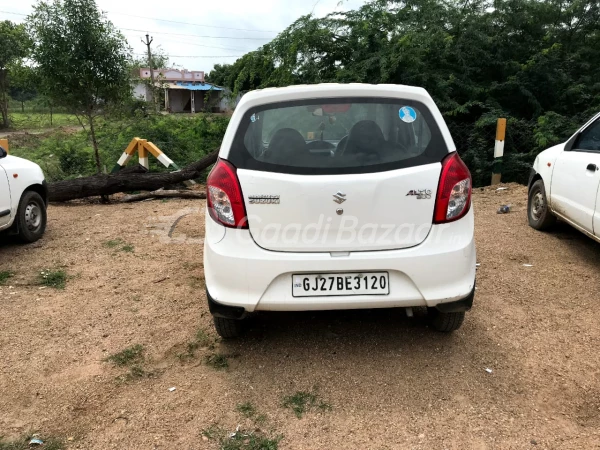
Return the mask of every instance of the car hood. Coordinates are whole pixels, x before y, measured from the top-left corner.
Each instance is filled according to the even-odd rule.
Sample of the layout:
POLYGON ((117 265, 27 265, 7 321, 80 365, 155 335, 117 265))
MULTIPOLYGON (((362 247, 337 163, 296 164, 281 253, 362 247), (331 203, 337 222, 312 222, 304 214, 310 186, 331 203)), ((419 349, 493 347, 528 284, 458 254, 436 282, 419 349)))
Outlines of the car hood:
POLYGON ((0 160, 0 165, 5 169, 15 169, 24 170, 41 171, 40 167, 35 163, 26 159, 10 155, 8 155, 0 160))
POLYGON ((540 169, 539 165, 541 161, 550 163, 554 163, 559 154, 564 150, 565 142, 560 144, 556 145, 545 150, 539 153, 535 159, 533 166, 535 170, 539 173, 540 169))
POLYGON ((547 158, 553 158, 557 157, 559 153, 563 151, 565 144, 566 143, 562 143, 557 145, 556 145, 545 150, 540 153, 539 155, 543 155, 547 158))
POLYGON ((17 173, 23 175, 29 184, 38 183, 42 184, 45 178, 42 170, 39 165, 31 161, 14 156, 8 155, 5 157, 0 159, 0 165, 9 175, 17 173))

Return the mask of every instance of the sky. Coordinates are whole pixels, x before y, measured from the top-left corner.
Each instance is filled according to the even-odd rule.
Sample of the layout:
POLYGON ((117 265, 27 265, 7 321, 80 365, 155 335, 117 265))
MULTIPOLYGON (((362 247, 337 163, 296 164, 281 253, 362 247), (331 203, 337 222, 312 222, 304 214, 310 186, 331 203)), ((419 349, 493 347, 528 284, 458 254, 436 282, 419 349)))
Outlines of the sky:
MULTIPOLYGON (((354 9, 363 4, 365 0, 260 0, 256 1, 232 0, 181 2, 165 0, 96 0, 97 5, 122 32, 133 50, 135 58, 146 54, 146 47, 141 41, 148 32, 153 39, 152 48, 159 46, 170 58, 170 63, 191 70, 210 71, 215 64, 232 63, 239 57, 265 44, 301 16, 312 12, 319 17, 332 12, 354 9)), ((19 23, 24 21, 36 2, 29 0, 0 0, 0 20, 9 20, 19 23)))

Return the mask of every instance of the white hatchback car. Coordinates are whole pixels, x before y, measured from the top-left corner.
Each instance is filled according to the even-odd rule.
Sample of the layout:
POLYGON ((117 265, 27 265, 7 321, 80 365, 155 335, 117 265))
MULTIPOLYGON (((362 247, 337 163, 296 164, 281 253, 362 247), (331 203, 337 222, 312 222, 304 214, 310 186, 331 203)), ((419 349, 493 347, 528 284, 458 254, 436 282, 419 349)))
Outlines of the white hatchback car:
POLYGON ((545 150, 536 157, 529 181, 528 214, 529 223, 534 229, 542 230, 550 228, 558 217, 600 243, 600 112, 574 134, 568 141, 545 150))
POLYGON ((294 311, 402 307, 411 315, 413 307, 428 307, 433 327, 444 332, 460 328, 466 311, 471 308, 475 290, 476 260, 470 172, 459 157, 446 124, 429 94, 422 88, 395 85, 323 84, 259 90, 246 94, 237 106, 224 137, 218 159, 207 180, 207 205, 204 258, 207 297, 217 331, 223 338, 238 336, 243 318, 253 311, 294 311))
POLYGON ((46 228, 47 187, 43 172, 38 165, 30 161, 10 155, 0 146, 0 232, 5 231, 18 236, 22 242, 31 243, 41 238, 46 228))

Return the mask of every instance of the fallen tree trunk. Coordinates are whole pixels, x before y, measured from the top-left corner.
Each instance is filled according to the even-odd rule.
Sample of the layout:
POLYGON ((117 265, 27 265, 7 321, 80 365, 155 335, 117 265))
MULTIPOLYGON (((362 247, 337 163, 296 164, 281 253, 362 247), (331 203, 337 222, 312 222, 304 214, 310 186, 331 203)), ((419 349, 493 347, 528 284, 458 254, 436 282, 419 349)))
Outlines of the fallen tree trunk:
POLYGON ((184 181, 200 177, 203 170, 215 163, 218 155, 217 149, 203 158, 191 164, 176 172, 154 173, 147 173, 146 169, 141 166, 134 168, 126 168, 114 174, 106 175, 99 175, 56 182, 48 184, 49 201, 58 202, 94 196, 109 195, 122 192, 142 190, 147 191, 155 191, 165 186, 180 183, 184 181))
POLYGON ((129 195, 121 199, 122 202, 134 202, 154 198, 172 198, 195 199, 206 199, 206 192, 202 191, 169 190, 161 190, 163 189, 155 191, 129 195))

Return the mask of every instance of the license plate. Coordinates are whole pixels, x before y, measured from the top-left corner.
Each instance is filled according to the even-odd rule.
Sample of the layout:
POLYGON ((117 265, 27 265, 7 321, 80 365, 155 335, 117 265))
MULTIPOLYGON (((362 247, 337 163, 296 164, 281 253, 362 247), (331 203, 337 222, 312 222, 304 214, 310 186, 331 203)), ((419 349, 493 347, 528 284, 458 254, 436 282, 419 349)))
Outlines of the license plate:
POLYGON ((354 272, 350 273, 316 274, 292 274, 292 296, 297 297, 328 296, 371 295, 385 295, 389 294, 389 276, 388 272, 354 272))

